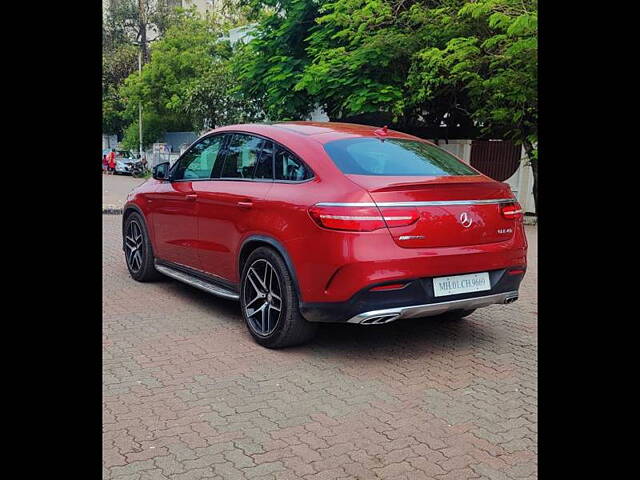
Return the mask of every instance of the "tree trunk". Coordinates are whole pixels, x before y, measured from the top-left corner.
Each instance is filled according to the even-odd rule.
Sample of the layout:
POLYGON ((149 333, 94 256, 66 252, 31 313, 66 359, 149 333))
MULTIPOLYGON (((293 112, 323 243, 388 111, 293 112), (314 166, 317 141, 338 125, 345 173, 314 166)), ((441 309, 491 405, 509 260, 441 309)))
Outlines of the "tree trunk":
POLYGON ((537 217, 540 217, 540 213, 538 203, 537 178, 538 180, 538 165, 537 158, 534 157, 534 153, 535 149, 533 145, 528 142, 524 142, 523 144, 532 169, 533 175, 533 186, 532 191, 534 199, 534 204, 537 217))

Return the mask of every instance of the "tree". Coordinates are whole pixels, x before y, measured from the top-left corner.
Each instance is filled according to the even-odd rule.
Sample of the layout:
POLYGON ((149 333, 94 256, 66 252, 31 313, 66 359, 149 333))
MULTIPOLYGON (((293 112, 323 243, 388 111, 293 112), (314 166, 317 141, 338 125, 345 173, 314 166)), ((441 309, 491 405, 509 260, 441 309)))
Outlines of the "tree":
POLYGON ((245 46, 240 46, 233 60, 233 69, 239 81, 238 90, 244 93, 245 97, 259 100, 267 117, 273 120, 282 120, 307 118, 315 107, 313 96, 304 91, 296 91, 295 87, 302 77, 304 71, 310 60, 305 48, 305 41, 318 13, 318 2, 314 0, 252 0, 249 4, 253 9, 254 18, 260 21, 254 33, 255 38, 245 46))
POLYGON ((127 77, 138 68, 138 49, 134 46, 125 43, 115 47, 110 51, 103 53, 102 64, 102 95, 103 117, 103 132, 122 135, 127 123, 122 116, 122 112, 124 109, 124 103, 119 93, 119 88, 127 77))
POLYGON ((273 11, 260 20, 256 39, 249 43, 244 54, 236 59, 241 83, 240 88, 248 95, 265 98, 265 110, 271 119, 304 118, 319 104, 333 121, 371 115, 385 122, 394 122, 397 127, 405 129, 424 125, 438 127, 442 124, 472 124, 467 110, 468 100, 463 92, 441 89, 435 94, 418 89, 408 79, 413 66, 415 53, 425 47, 444 47, 447 41, 461 33, 459 26, 449 21, 451 14, 464 4, 464 0, 434 0, 419 2, 403 0, 338 0, 333 1, 289 0, 271 4, 273 11))
MULTIPOLYGON (((143 115, 143 149, 149 148, 152 144, 160 139, 167 129, 167 120, 151 112, 145 112, 143 115)), ((139 125, 137 120, 130 123, 126 128, 121 142, 124 148, 133 151, 138 151, 139 145, 139 125)))
POLYGON ((444 84, 452 88, 466 93, 470 99, 471 116, 481 127, 485 134, 512 139, 518 144, 523 145, 534 174, 533 194, 537 212, 537 179, 538 169, 537 146, 537 0, 478 0, 466 4, 457 12, 456 21, 472 26, 469 34, 449 40, 444 48, 427 48, 418 53, 419 65, 416 69, 416 76, 425 87, 444 84))
POLYGON ((103 21, 103 49, 109 51, 123 44, 136 44, 140 46, 144 64, 148 59, 148 34, 151 33, 160 38, 172 24, 179 11, 169 0, 120 0, 111 4, 103 21))
POLYGON ((125 79, 138 68, 138 54, 142 46, 143 62, 147 56, 147 31, 162 35, 173 21, 178 14, 177 10, 166 0, 121 0, 111 4, 103 20, 103 67, 102 78, 103 132, 115 134, 121 137, 130 121, 124 113, 125 102, 120 93, 120 89, 125 79))
POLYGON ((374 119, 395 124, 400 130, 415 131, 426 127, 431 132, 452 129, 469 132, 480 132, 487 137, 511 139, 523 145, 534 172, 534 197, 537 201, 537 0, 267 0, 250 3, 268 5, 272 10, 260 19, 256 37, 235 60, 241 82, 239 88, 247 95, 264 99, 266 112, 271 119, 305 118, 316 105, 321 105, 332 120, 374 119))
POLYGON ((231 92, 235 86, 229 60, 232 55, 232 49, 226 38, 230 25, 215 15, 199 16, 194 10, 182 12, 165 33, 164 37, 152 45, 150 61, 143 67, 141 75, 135 72, 128 77, 120 91, 127 100, 124 115, 132 122, 136 120, 138 102, 142 103, 144 111, 152 113, 158 118, 166 120, 166 129, 199 130, 223 123, 239 121, 250 121, 257 117, 259 110, 253 101, 248 99, 240 92, 231 92))
POLYGON ((211 129, 223 125, 253 122, 264 118, 261 107, 262 103, 258 99, 246 98, 243 92, 236 89, 236 78, 233 74, 229 61, 225 59, 214 61, 210 69, 203 75, 196 79, 195 83, 186 90, 184 102, 184 110, 191 118, 194 123, 204 129, 211 129))
POLYGON ((312 59, 296 89, 309 91, 324 107, 331 119, 338 119, 371 112, 386 112, 388 118, 401 128, 425 125, 438 127, 442 124, 464 121, 466 98, 462 93, 443 89, 428 94, 408 81, 417 51, 426 46, 444 46, 449 39, 460 33, 459 26, 448 21, 447 13, 462 5, 462 0, 440 0, 425 2, 414 2, 403 0, 337 0, 323 5, 320 9, 321 14, 309 37, 307 51, 312 59))

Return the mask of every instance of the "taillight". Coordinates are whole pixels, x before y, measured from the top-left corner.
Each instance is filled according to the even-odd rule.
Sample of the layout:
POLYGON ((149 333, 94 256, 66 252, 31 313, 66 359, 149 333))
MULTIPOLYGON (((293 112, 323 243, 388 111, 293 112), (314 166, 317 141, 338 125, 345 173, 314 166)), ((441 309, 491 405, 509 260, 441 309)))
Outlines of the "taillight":
POLYGON ((419 217, 418 213, 415 209, 393 208, 384 208, 380 210, 375 206, 331 206, 315 205, 309 209, 309 213, 312 218, 319 226, 330 229, 349 231, 372 231, 383 228, 387 225, 390 227, 395 227, 409 225, 416 221, 419 217))
POLYGON ((501 213, 504 218, 509 219, 521 219, 523 216, 523 211, 518 201, 513 203, 503 204, 501 207, 501 213))
POLYGON ((319 226, 331 229, 351 231, 373 231, 385 227, 385 224, 377 207, 353 207, 331 206, 321 206, 315 205, 309 209, 309 213, 313 219, 319 226))
POLYGON ((397 227, 410 225, 419 219, 419 212, 414 208, 382 207, 380 210, 388 227, 397 227))

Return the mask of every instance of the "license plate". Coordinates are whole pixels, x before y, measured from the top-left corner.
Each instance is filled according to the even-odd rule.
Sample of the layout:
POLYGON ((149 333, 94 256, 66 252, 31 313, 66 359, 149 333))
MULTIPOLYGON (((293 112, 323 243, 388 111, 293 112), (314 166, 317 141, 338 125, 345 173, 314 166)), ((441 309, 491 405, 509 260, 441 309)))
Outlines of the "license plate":
POLYGON ((433 278, 434 295, 437 297, 472 292, 490 290, 491 288, 490 281, 488 272, 477 273, 462 275, 433 278))

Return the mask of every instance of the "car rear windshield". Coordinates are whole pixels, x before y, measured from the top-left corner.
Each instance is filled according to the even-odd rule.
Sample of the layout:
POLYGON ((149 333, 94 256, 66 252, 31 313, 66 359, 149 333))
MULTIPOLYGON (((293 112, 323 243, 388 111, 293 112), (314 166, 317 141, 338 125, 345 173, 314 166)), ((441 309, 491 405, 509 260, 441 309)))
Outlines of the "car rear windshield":
POLYGON ((329 155, 342 172, 347 174, 389 176, 436 176, 479 175, 471 168, 440 148, 419 141, 399 139, 355 138, 329 142, 323 146, 329 155))

